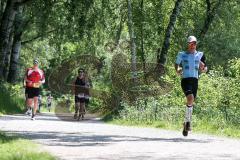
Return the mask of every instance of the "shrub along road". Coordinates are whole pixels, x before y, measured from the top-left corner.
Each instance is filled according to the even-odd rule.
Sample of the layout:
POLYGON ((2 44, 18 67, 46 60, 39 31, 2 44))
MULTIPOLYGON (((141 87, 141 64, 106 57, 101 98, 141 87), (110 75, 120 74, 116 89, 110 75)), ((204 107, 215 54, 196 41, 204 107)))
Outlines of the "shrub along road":
POLYGON ((71 116, 67 115, 61 115, 61 117, 49 114, 43 114, 38 116, 36 121, 31 121, 30 118, 24 115, 9 115, 0 117, 0 130, 4 131, 8 133, 13 133, 37 142, 43 145, 45 150, 56 156, 60 159, 73 160, 79 159, 98 160, 100 159, 105 160, 141 159, 152 160, 177 160, 181 159, 188 160, 206 160, 227 160, 231 159, 235 160, 240 159, 240 154, 239 150, 240 146, 240 139, 233 139, 190 133, 189 137, 183 137, 180 130, 178 131, 172 131, 150 128, 142 128, 121 126, 106 124, 96 119, 92 118, 82 121, 73 121, 71 116))

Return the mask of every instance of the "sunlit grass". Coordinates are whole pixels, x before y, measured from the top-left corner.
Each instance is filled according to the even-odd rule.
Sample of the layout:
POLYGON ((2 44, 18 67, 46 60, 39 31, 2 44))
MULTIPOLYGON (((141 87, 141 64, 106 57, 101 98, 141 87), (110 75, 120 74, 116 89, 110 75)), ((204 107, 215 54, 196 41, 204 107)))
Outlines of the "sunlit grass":
POLYGON ((39 145, 35 144, 28 140, 22 139, 18 137, 14 136, 7 136, 3 133, 0 132, 0 159, 3 160, 55 160, 56 158, 45 152, 41 150, 39 145))
MULTIPOLYGON (((196 133, 210 134, 220 136, 236 138, 240 138, 240 129, 233 126, 229 126, 219 127, 212 123, 207 122, 203 120, 195 122, 192 125, 193 132, 196 133)), ((157 128, 172 130, 181 130, 183 125, 182 124, 180 121, 175 123, 164 121, 144 121, 117 119, 113 119, 111 120, 104 120, 107 122, 111 124, 113 124, 129 126, 146 127, 157 128)))

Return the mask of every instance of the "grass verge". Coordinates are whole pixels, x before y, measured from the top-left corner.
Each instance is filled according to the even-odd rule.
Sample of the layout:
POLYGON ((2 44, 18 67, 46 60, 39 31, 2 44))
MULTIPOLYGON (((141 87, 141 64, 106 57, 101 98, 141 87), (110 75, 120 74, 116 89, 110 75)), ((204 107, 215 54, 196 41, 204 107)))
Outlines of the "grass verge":
POLYGON ((22 113, 24 108, 24 102, 25 104, 23 97, 21 97, 16 93, 10 93, 7 88, 3 85, 0 85, 0 115, 5 114, 11 114, 18 113, 22 113))
MULTIPOLYGON (((206 120, 200 120, 202 121, 194 122, 193 121, 192 131, 195 133, 208 134, 226 137, 236 138, 240 138, 240 129, 235 126, 227 126, 222 127, 213 123, 209 122, 204 121, 206 120)), ((172 122, 164 121, 148 121, 128 120, 124 119, 108 118, 103 118, 104 121, 108 123, 113 124, 128 126, 144 127, 157 128, 172 130, 177 130, 181 131, 182 129, 182 122, 180 122, 180 121, 173 124, 172 122)))
POLYGON ((43 152, 38 144, 35 144, 28 140, 23 139, 15 136, 7 136, 5 133, 1 132, 0 133, 0 155, 1 155, 0 159, 3 160, 53 160, 57 159, 49 154, 50 153, 43 152))

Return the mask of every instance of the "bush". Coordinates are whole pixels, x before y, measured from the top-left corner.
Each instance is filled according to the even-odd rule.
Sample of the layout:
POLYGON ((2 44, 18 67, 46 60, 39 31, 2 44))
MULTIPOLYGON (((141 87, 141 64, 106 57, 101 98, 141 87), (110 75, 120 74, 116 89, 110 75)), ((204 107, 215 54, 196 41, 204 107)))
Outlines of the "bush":
MULTIPOLYGON (((205 125, 210 125, 213 129, 217 130, 222 129, 226 127, 232 126, 239 129, 240 119, 237 117, 240 117, 240 84, 239 80, 240 76, 240 59, 236 59, 229 61, 229 73, 227 77, 224 70, 222 67, 211 69, 208 74, 202 74, 199 79, 199 86, 198 95, 195 104, 193 112, 193 123, 199 123, 206 122, 205 125)), ((123 108, 120 112, 118 118, 133 122, 140 122, 144 123, 149 122, 150 124, 156 121, 163 121, 174 124, 179 124, 184 121, 185 109, 185 98, 180 86, 180 79, 170 73, 170 76, 173 82, 171 82, 173 86, 171 92, 157 97, 142 98, 138 98, 135 104, 131 105, 125 102, 122 102, 123 108)))

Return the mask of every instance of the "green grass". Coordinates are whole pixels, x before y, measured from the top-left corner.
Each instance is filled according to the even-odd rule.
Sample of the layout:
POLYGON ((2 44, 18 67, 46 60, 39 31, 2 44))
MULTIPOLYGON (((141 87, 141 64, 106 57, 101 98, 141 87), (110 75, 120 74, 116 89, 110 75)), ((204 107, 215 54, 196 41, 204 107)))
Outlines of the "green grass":
MULTIPOLYGON (((240 129, 233 126, 226 126, 222 127, 213 123, 205 121, 206 120, 200 120, 202 121, 194 122, 193 123, 193 127, 192 125, 193 133, 197 133, 208 134, 226 137, 236 138, 240 138, 240 129)), ((180 122, 180 121, 173 124, 172 122, 164 121, 144 121, 130 120, 118 119, 110 118, 112 119, 104 118, 103 120, 108 123, 113 124, 128 126, 144 127, 157 128, 172 130, 182 130, 182 122, 180 122)))
POLYGON ((23 97, 21 97, 17 94, 10 93, 4 86, 0 85, 0 115, 5 114, 22 113, 24 108, 24 102, 25 104, 23 97))
POLYGON ((118 119, 106 120, 107 119, 103 120, 108 123, 113 124, 128 126, 146 127, 153 128, 158 128, 172 130, 176 130, 181 129, 178 127, 182 125, 178 124, 180 125, 174 124, 174 125, 168 122, 160 121, 147 121, 143 122, 135 120, 128 120, 118 119))
POLYGON ((0 159, 3 160, 55 160, 56 158, 52 156, 48 153, 44 152, 41 150, 39 145, 35 144, 28 140, 23 139, 15 136, 7 136, 4 133, 0 132, 0 159))
POLYGON ((205 120, 201 120, 194 124, 194 131, 200 133, 206 133, 220 136, 236 138, 240 138, 240 130, 239 126, 227 125, 219 123, 209 121, 205 120))

